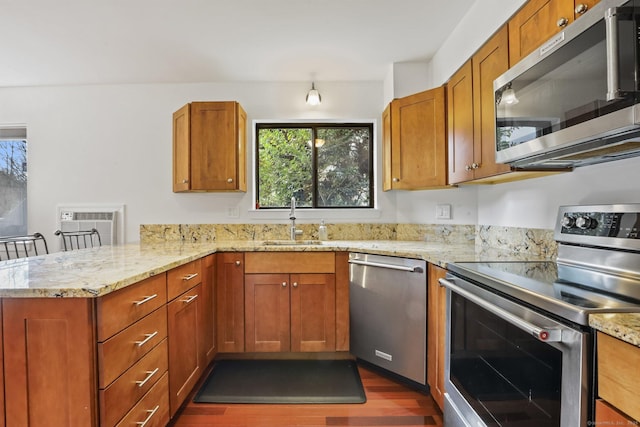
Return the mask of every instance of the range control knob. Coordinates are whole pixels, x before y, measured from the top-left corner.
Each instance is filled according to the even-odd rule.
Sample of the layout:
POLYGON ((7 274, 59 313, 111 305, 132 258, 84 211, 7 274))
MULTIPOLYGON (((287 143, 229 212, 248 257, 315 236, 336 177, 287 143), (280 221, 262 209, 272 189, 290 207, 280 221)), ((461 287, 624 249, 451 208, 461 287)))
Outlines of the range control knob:
POLYGON ((597 225, 597 221, 594 219, 589 217, 583 216, 579 216, 575 221, 576 226, 581 229, 586 229, 595 228, 597 225))
POLYGON ((575 219, 572 217, 568 216, 564 216, 561 221, 561 224, 563 228, 572 228, 575 224, 575 219))

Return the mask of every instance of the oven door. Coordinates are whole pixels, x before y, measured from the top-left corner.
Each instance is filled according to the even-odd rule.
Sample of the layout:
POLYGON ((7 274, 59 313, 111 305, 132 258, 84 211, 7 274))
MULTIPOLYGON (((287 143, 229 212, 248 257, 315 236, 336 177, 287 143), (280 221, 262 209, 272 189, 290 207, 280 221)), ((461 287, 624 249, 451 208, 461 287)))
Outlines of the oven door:
POLYGON ((445 395, 444 424, 448 427, 514 426, 559 427, 584 427, 590 417, 589 395, 590 385, 589 333, 571 328, 470 282, 449 274, 439 282, 447 288, 447 329, 445 371, 445 395))

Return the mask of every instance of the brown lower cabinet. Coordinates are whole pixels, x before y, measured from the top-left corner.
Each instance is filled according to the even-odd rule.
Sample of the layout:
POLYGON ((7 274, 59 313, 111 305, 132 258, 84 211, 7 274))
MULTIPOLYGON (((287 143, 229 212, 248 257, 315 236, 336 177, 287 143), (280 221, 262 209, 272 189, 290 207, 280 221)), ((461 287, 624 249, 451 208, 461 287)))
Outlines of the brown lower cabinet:
POLYGON ((335 299, 335 274, 282 274, 273 273, 271 274, 246 274, 245 279, 245 351, 250 352, 307 352, 336 351, 335 299))
POLYGON ((12 350, 3 353, 5 403, 1 407, 5 412, 0 425, 62 427, 165 426, 201 377, 205 365, 215 347, 211 342, 214 338, 213 307, 205 307, 213 302, 214 284, 211 267, 214 258, 204 258, 157 275, 97 298, 2 298, 2 347, 12 350))
POLYGON ((427 335, 428 339, 427 348, 427 381, 430 387, 431 395, 442 411, 444 407, 444 384, 445 378, 444 374, 445 352, 446 326, 446 289, 440 285, 437 279, 444 278, 446 274, 446 270, 433 264, 429 264, 428 269, 428 306, 427 335))
POLYGON ((169 347, 169 384, 171 416, 175 414, 202 375, 205 367, 199 351, 199 337, 201 333, 202 313, 202 285, 198 284, 167 304, 169 347))
POLYGON ((640 381, 640 348, 631 344, 604 333, 597 332, 597 375, 598 399, 596 403, 596 425, 638 425, 640 421, 640 400, 638 396, 637 388, 640 381))
POLYGON ((95 310, 92 299, 76 298, 63 299, 45 298, 15 298, 2 300, 3 318, 4 349, 12 349, 4 353, 4 379, 6 422, 7 426, 85 427, 98 425, 96 362, 96 335, 93 326, 95 310))

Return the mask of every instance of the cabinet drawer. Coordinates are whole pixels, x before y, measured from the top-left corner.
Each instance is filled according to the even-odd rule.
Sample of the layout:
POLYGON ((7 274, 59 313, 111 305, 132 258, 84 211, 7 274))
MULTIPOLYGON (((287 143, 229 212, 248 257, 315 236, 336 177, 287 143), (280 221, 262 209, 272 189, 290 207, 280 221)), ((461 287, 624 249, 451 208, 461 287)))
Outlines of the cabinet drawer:
POLYGON ((144 425, 146 427, 163 427, 167 425, 169 421, 168 381, 168 373, 165 373, 157 383, 150 390, 117 425, 117 427, 127 427, 144 425))
POLYGON ((170 301, 200 283, 201 283, 201 261, 199 258, 198 260, 188 263, 170 270, 167 274, 167 286, 168 300, 170 301))
POLYGON ((152 387, 162 376, 168 370, 167 347, 167 340, 165 339, 157 346, 121 376, 112 384, 107 388, 99 392, 100 399, 101 419, 101 425, 108 426, 115 425, 152 387))
POLYGON ((332 252, 314 252, 310 253, 296 252, 251 252, 245 254, 245 273, 335 273, 335 254, 332 252))
POLYGON ((97 329, 98 341, 102 342, 158 308, 166 304, 166 274, 162 273, 132 285, 99 298, 97 302, 97 329))
POLYGON ((616 408, 635 419, 640 421, 640 401, 637 396, 637 387, 640 382, 640 348, 602 333, 598 333, 597 337, 598 365, 598 395, 616 408))
POLYGON ((152 313, 102 343, 98 343, 99 379, 99 387, 104 388, 114 381, 118 376, 141 358, 167 336, 167 317, 166 304, 152 313))

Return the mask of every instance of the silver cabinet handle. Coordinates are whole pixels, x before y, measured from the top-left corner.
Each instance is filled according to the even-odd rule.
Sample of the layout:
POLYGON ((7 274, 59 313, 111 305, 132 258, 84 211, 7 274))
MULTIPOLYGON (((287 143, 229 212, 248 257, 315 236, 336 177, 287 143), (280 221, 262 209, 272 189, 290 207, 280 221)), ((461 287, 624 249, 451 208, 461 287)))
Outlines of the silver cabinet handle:
POLYGON ((295 282, 291 285, 295 288, 299 287, 298 286, 298 283, 296 282, 295 282))
POLYGON ((287 286, 287 282, 282 282, 282 286, 283 288, 287 286))
POLYGON ((141 347, 153 338, 158 334, 158 331, 156 331, 150 334, 145 334, 145 339, 144 339, 140 341, 136 341, 133 343, 137 344, 138 347, 141 347))
POLYGON ((198 276, 198 273, 193 273, 185 276, 183 276, 182 280, 184 281, 188 281, 198 276))
POLYGON ((557 26, 560 28, 562 28, 568 25, 569 21, 567 18, 563 17, 561 17, 557 22, 557 26))
POLYGON ((144 386, 144 384, 148 382, 159 370, 159 368, 157 368, 152 371, 146 371, 147 375, 148 376, 144 379, 140 381, 135 381, 135 382, 140 388, 144 386))
POLYGON ((186 304, 190 303, 198 297, 198 294, 195 295, 191 296, 190 296, 183 300, 181 300, 182 302, 186 304))
POLYGON ((480 166, 480 165, 476 163, 472 163, 471 166, 472 170, 473 168, 474 170, 479 168, 480 166))
POLYGON ((185 184, 189 183, 189 180, 188 179, 184 179, 183 178, 182 183, 185 184))
POLYGON ((232 178, 228 178, 227 181, 227 183, 233 183, 233 179, 232 178))
POLYGON ((471 165, 465 165, 465 170, 467 171, 471 171, 472 169, 471 165))
POLYGON ((136 422, 136 426, 137 425, 141 427, 145 427, 146 425, 155 414, 158 410, 160 406, 158 405, 152 410, 147 410, 146 412, 150 413, 149 414, 147 418, 144 421, 140 422, 136 422))
POLYGON ((235 265, 238 266, 242 265, 241 264, 241 261, 237 260, 236 262, 235 260, 235 265))
POLYGON ((574 12, 577 14, 581 15, 585 13, 588 9, 588 5, 583 3, 579 3, 575 8, 574 12))
POLYGON ((356 259, 349 259, 348 263, 352 264, 390 269, 397 270, 406 271, 410 272, 423 273, 423 269, 417 266, 413 267, 409 267, 400 265, 396 265, 380 263, 360 260, 356 259))
POLYGON ((561 329, 542 328, 518 317, 499 307, 461 288, 448 280, 441 278, 438 282, 454 292, 462 296, 490 312, 533 336, 543 342, 562 342, 562 333, 561 329))
POLYGON ((147 296, 142 299, 143 300, 138 301, 134 301, 135 306, 139 306, 150 301, 158 296, 157 294, 152 294, 154 295, 147 296))
POLYGON ((400 179, 396 177, 397 178, 393 178, 392 181, 395 182, 399 182, 400 180, 400 179))

